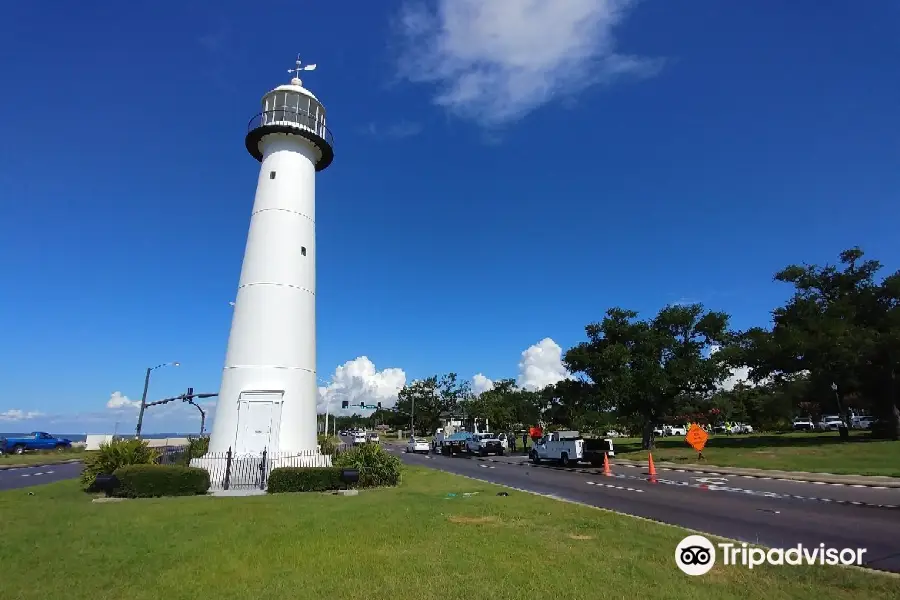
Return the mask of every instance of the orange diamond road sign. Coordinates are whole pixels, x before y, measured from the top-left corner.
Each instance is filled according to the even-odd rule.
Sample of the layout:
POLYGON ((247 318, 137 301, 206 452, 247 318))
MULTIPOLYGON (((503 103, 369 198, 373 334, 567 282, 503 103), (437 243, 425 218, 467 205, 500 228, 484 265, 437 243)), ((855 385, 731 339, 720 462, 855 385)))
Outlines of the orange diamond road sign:
POLYGON ((709 437, 705 430, 695 423, 691 425, 685 437, 685 441, 698 452, 702 452, 709 437))

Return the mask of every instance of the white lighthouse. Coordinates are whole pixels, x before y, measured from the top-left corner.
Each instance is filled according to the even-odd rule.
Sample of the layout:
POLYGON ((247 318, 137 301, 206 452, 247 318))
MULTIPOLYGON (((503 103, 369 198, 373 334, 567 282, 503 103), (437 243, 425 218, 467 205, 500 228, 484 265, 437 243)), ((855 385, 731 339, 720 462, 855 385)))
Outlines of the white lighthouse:
POLYGON ((261 163, 244 256, 209 449, 211 453, 232 451, 235 456, 259 456, 264 450, 275 460, 279 455, 316 453, 317 443, 315 181, 316 173, 327 168, 333 160, 333 148, 323 105, 301 82, 300 73, 314 69, 315 65, 302 66, 298 58, 292 81, 263 95, 261 113, 251 119, 245 141, 248 152, 261 163))

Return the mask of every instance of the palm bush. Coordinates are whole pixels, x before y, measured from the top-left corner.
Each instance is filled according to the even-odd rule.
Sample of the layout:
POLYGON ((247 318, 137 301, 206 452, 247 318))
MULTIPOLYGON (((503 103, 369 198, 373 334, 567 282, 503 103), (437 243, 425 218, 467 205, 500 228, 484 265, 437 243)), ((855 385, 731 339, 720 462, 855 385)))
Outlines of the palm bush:
POLYGON ((360 487, 370 487, 393 486, 399 484, 403 462, 397 457, 387 452, 380 444, 367 443, 355 447, 349 450, 335 454, 332 459, 334 467, 358 469, 360 474, 360 487))
POLYGON ((154 464, 161 454, 155 449, 149 448, 146 441, 135 439, 126 439, 102 444, 97 452, 85 459, 81 479, 82 485, 86 490, 92 486, 97 475, 104 474, 113 474, 118 467, 131 465, 154 464))
POLYGON ((328 455, 334 454, 338 446, 339 442, 336 438, 324 435, 318 435, 318 443, 320 447, 320 453, 328 455))
POLYGON ((207 454, 209 447, 209 437, 204 436, 195 438, 193 437, 189 438, 187 453, 190 458, 199 458, 207 454))

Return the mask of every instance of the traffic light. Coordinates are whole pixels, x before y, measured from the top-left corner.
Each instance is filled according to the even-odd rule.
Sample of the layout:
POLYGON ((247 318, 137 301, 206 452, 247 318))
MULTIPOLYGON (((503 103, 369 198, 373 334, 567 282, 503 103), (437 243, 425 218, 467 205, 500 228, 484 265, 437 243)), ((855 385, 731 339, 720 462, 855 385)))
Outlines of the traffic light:
POLYGON ((359 405, 360 407, 365 408, 365 402, 360 402, 359 405))
POLYGON ((343 409, 347 409, 349 406, 349 402, 345 400, 343 402, 342 400, 341 407, 343 409))
POLYGON ((382 404, 383 403, 379 402, 377 404, 377 409, 380 410, 382 409, 382 404))
POLYGON ((192 398, 194 393, 192 386, 187 389, 187 395, 185 395, 189 398, 192 398))

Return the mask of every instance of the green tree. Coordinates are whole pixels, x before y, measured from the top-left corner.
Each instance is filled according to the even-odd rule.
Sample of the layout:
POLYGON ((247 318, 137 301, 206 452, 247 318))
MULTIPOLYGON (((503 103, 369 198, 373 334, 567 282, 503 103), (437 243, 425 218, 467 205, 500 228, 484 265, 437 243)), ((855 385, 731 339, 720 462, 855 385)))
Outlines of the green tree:
POLYGON ((459 412, 461 408, 465 407, 471 396, 471 391, 467 382, 459 380, 455 373, 450 373, 440 376, 434 376, 412 382, 400 390, 395 408, 399 420, 405 419, 405 423, 409 424, 411 416, 414 420, 414 426, 417 431, 425 430, 431 432, 437 429, 440 425, 442 417, 459 412))
POLYGON ((540 395, 534 392, 518 388, 514 379, 504 379, 496 381, 491 389, 483 392, 478 396, 472 396, 462 403, 463 410, 467 416, 487 419, 490 428, 498 432, 510 431, 524 427, 537 424, 540 418, 540 395))
POLYGON ((687 394, 710 394, 727 373, 728 366, 725 360, 709 353, 714 346, 724 346, 731 342, 727 315, 720 312, 705 311, 701 304, 666 306, 651 320, 637 320, 638 312, 618 308, 609 309, 601 323, 592 323, 586 327, 588 341, 580 343, 565 354, 565 362, 570 372, 585 375, 593 389, 592 400, 598 409, 614 409, 619 415, 640 425, 643 432, 643 448, 654 448, 653 425, 675 414, 678 399, 687 394))
POLYGON ((858 247, 840 253, 841 266, 791 265, 776 274, 774 280, 793 285, 794 293, 785 305, 773 311, 772 329, 752 328, 741 336, 745 364, 751 367, 753 379, 772 378, 776 380, 808 372, 811 395, 818 399, 824 410, 838 410, 848 424, 851 405, 868 406, 889 425, 883 432, 896 440, 900 434, 900 412, 897 405, 896 373, 900 350, 900 271, 878 283, 875 276, 882 267, 878 261, 863 260, 864 254, 858 247))

